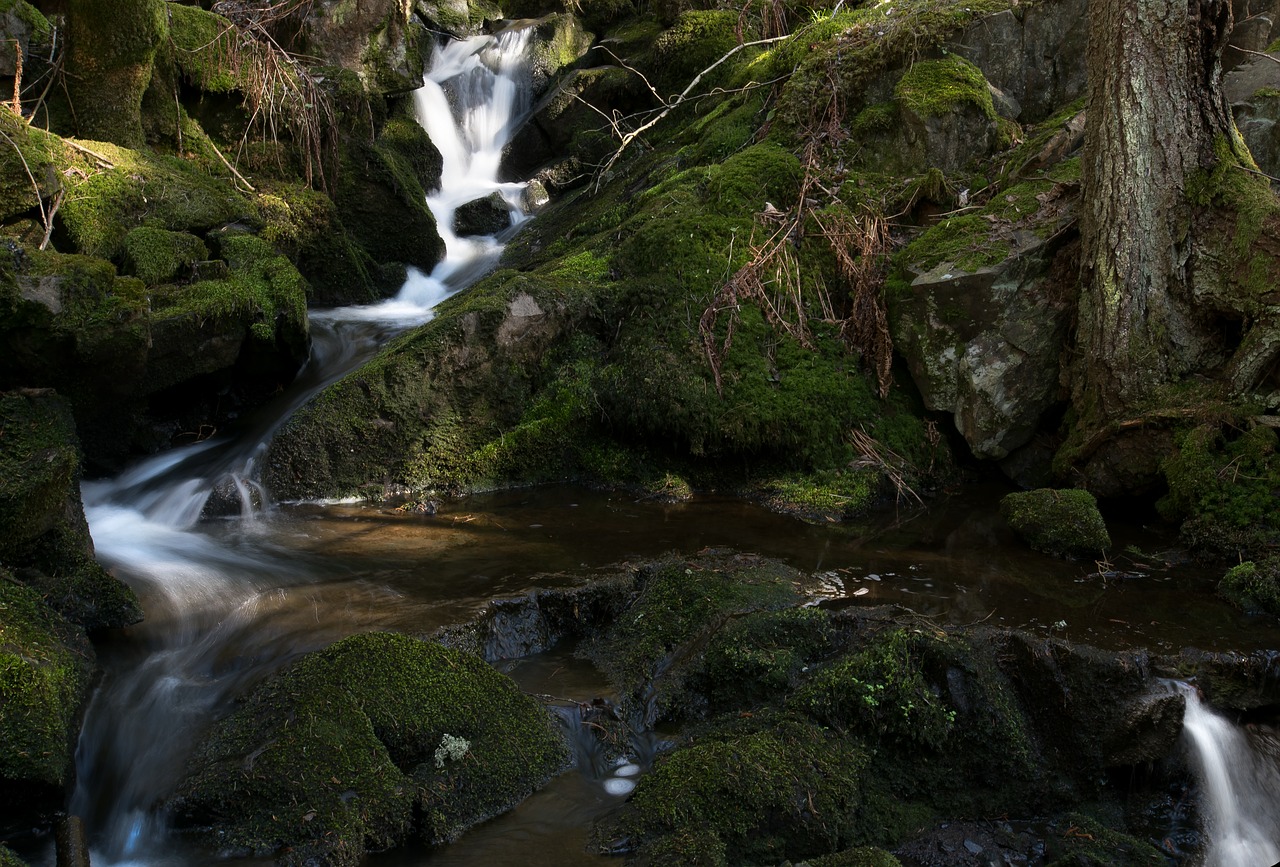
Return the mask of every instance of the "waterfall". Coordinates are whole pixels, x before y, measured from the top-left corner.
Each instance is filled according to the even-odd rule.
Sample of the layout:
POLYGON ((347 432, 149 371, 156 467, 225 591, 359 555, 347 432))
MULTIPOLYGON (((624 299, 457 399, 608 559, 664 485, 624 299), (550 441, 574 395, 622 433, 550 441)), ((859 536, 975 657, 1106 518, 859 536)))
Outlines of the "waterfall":
POLYGON ((1280 862, 1280 745, 1272 739, 1269 750, 1260 749, 1248 733, 1204 704, 1195 688, 1182 682, 1173 685, 1186 699, 1183 730, 1202 788, 1205 830, 1208 843, 1204 867, 1270 867, 1280 862))
POLYGON ((363 364, 393 335, 430 319, 433 306, 495 263, 506 235, 459 239, 452 227, 456 207, 497 191, 509 205, 513 226, 525 218, 519 207, 523 185, 496 182, 500 152, 529 103, 523 56, 528 30, 456 42, 437 49, 427 80, 415 100, 421 119, 444 156, 442 187, 427 197, 446 245, 445 259, 428 275, 412 270, 397 297, 381 304, 313 313, 311 359, 285 394, 241 425, 239 433, 167 452, 144 461, 114 479, 83 485, 85 509, 100 560, 132 585, 143 602, 147 620, 128 631, 123 647, 108 647, 106 673, 87 710, 77 750, 77 784, 70 811, 86 820, 95 864, 203 864, 201 855, 184 856, 157 803, 178 781, 192 746, 212 714, 243 690, 296 655, 334 641, 352 628, 349 624, 292 624, 298 597, 315 599, 324 563, 306 562, 271 537, 267 493, 256 480, 270 438, 294 411, 329 384, 363 364), (214 502, 229 520, 207 520, 214 502))

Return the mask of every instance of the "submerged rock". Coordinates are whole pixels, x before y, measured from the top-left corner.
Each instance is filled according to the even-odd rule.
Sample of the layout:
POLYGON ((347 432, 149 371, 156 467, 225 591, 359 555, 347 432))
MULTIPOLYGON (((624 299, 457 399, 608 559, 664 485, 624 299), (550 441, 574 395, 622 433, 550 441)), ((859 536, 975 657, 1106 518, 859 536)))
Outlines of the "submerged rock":
POLYGON ((1083 490, 1045 489, 1009 494, 1001 502, 1001 514, 1013 529, 1035 549, 1058 556, 1088 556, 1101 555, 1112 543, 1093 495, 1083 490))
POLYGON ((277 855, 286 864, 356 865, 366 851, 386 848, 415 836, 431 846, 450 841, 469 827, 511 808, 565 766, 568 751, 552 715, 477 657, 401 635, 378 633, 353 636, 303 658, 253 691, 236 711, 218 723, 199 749, 170 805, 182 824, 200 829, 219 848, 277 855))

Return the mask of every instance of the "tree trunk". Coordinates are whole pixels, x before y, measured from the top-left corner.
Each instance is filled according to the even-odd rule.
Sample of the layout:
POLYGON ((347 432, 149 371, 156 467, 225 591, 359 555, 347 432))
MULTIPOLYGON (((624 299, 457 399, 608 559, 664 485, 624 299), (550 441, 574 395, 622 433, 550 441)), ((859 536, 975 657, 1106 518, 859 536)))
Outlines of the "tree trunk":
POLYGON ((150 81, 156 49, 167 33, 167 18, 164 0, 70 0, 68 8, 67 84, 77 129, 82 137, 109 141, 126 147, 137 147, 143 144, 141 109, 143 96, 150 81))
POLYGON ((1221 54, 1232 29, 1230 0, 1092 0, 1088 68, 1090 78, 1083 163, 1082 245, 1082 294, 1079 315, 1077 360, 1073 368, 1073 398, 1084 429, 1095 429, 1127 417, 1160 386, 1210 364, 1218 345, 1211 321, 1193 308, 1190 266, 1194 206, 1187 194, 1187 179, 1197 170, 1210 168, 1215 160, 1215 142, 1236 140, 1234 124, 1222 90, 1221 54))

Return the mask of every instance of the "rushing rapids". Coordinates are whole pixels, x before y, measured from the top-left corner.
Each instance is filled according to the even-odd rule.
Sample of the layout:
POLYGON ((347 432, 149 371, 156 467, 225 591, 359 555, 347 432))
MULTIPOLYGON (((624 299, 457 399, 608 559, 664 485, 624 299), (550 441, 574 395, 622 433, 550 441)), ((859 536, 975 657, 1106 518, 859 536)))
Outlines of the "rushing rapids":
POLYGON ((452 229, 457 206, 497 191, 511 204, 511 223, 519 223, 521 185, 496 181, 500 152, 529 102, 523 60, 528 30, 513 30, 495 37, 477 37, 439 47, 416 102, 420 119, 444 156, 441 188, 427 197, 446 245, 446 256, 430 275, 412 271, 398 295, 384 304, 319 312, 312 316, 313 347, 310 361, 287 393, 230 437, 211 440, 148 459, 114 479, 84 485, 84 500, 99 559, 136 587, 148 617, 118 665, 111 665, 88 710, 77 753, 79 783, 70 810, 87 821, 95 864, 172 862, 175 845, 154 800, 174 784, 195 737, 217 706, 294 655, 324 645, 359 626, 282 630, 279 622, 316 574, 272 538, 269 494, 257 481, 260 461, 273 433, 288 416, 326 385, 361 365, 392 335, 430 319, 432 307, 487 269, 501 252, 503 236, 458 237, 452 229), (209 516, 230 513, 233 520, 211 521, 209 516))

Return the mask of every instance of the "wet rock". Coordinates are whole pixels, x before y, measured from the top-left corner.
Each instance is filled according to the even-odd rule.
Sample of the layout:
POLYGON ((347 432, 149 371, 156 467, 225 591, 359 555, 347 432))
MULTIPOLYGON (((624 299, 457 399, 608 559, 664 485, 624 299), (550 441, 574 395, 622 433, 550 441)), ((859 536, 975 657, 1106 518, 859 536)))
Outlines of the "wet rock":
POLYGON ((1112 544, 1093 494, 1082 490, 1058 490, 1045 488, 1032 491, 1009 494, 1001 502, 1001 514, 1013 529, 1037 550, 1058 556, 1089 556, 1100 555, 1112 544))
POLYGON ((567 12, 545 16, 531 24, 533 31, 527 56, 533 91, 535 99, 543 95, 567 69, 579 61, 590 49, 594 41, 594 35, 586 30, 578 16, 567 12))
POLYGON ((483 198, 474 200, 458 207, 455 212, 453 228, 456 234, 463 236, 492 235, 510 226, 510 213, 507 205, 500 193, 494 192, 483 198))
POLYGON ((1126 704, 1120 701, 1116 728, 1106 736, 1103 748, 1104 761, 1109 766, 1128 766, 1154 762, 1169 755, 1180 738, 1186 700, 1179 694, 1142 696, 1126 704))
POLYGON ((478 22, 472 22, 469 3, 465 0, 413 0, 412 11, 427 25, 429 30, 443 32, 457 38, 475 35, 479 30, 478 22))
POLYGON ((179 822, 204 832, 216 846, 268 854, 284 850, 293 863, 358 864, 366 849, 382 849, 415 836, 431 846, 451 841, 467 828, 511 808, 565 766, 568 751, 552 715, 477 657, 401 635, 379 633, 354 636, 305 657, 254 690, 237 710, 216 725, 195 756, 170 805, 179 822))
POLYGON ((46 605, 37 590, 22 586, 11 573, 0 567, 0 716, 0 802, 0 809, 8 820, 61 807, 74 774, 74 748, 93 670, 94 652, 84 633, 46 605))
POLYGON ((522 198, 522 209, 527 214, 534 214, 550 203, 550 195, 545 184, 540 180, 535 178, 527 183, 522 198))
POLYGON ((1280 615, 1280 557, 1273 556, 1256 561, 1247 561, 1230 569, 1219 582, 1218 593, 1243 610, 1251 612, 1263 612, 1274 615, 1280 615))
POLYGON ((1244 711, 1267 707, 1280 706, 1280 652, 1269 650, 1247 652, 1212 652, 1188 648, 1175 658, 1162 660, 1162 664, 1171 676, 1194 682, 1207 703, 1217 708, 1244 711))
POLYGON ((423 62, 430 37, 423 26, 411 17, 411 4, 402 0, 317 0, 306 7, 306 15, 300 26, 299 46, 303 52, 319 59, 322 65, 335 66, 357 71, 368 86, 383 93, 409 92, 420 87, 423 77, 423 62))

